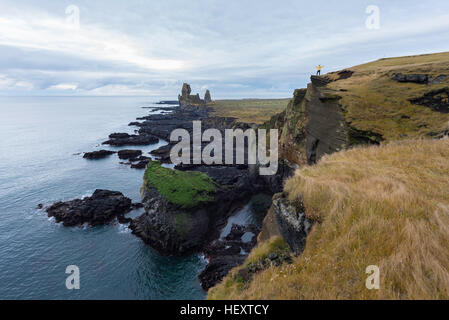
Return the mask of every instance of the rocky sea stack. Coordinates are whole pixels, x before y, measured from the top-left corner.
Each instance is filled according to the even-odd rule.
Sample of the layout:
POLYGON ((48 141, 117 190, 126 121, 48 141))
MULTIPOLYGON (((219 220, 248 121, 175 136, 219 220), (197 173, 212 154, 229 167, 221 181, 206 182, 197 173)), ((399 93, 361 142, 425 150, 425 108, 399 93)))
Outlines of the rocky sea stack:
POLYGON ((178 97, 179 104, 181 107, 192 106, 203 106, 212 102, 211 95, 209 89, 208 91, 207 89, 205 94, 204 99, 201 99, 198 93, 194 95, 191 94, 191 87, 189 84, 185 83, 184 82, 181 93, 178 97))
POLYGON ((121 193, 117 191, 101 190, 96 190, 92 195, 92 196, 81 199, 77 199, 65 202, 58 202, 45 209, 49 217, 54 217, 57 222, 62 222, 64 226, 78 226, 87 223, 92 226, 102 225, 110 222, 116 218, 122 219, 124 215, 133 209, 132 201, 121 193))
POLYGON ((208 233, 213 215, 210 210, 213 205, 216 194, 219 188, 205 173, 173 170, 161 166, 160 162, 150 160, 144 176, 144 182, 141 192, 146 212, 131 223, 130 227, 136 235, 140 237, 159 252, 166 255, 177 255, 193 251, 200 247, 208 233))

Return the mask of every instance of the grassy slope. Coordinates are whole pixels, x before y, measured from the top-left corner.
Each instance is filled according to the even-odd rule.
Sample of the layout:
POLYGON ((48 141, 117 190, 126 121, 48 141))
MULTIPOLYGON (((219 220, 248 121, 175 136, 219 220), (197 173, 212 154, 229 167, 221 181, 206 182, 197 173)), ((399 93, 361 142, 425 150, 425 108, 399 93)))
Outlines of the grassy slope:
POLYGON ((215 192, 216 188, 213 180, 204 173, 174 170, 162 167, 159 161, 150 161, 146 169, 144 177, 145 183, 157 189, 161 195, 171 202, 185 208, 191 208, 203 202, 207 202, 213 199, 212 193, 215 192))
POLYGON ((219 285, 210 290, 209 299, 422 299, 449 299, 449 138, 441 140, 414 140, 390 143, 376 147, 361 147, 327 156, 315 166, 301 168, 285 185, 291 199, 303 197, 309 218, 319 222, 312 229, 303 254, 294 260, 294 264, 270 268, 260 273, 248 284, 242 285, 233 280, 232 273, 219 285), (378 265, 380 269, 380 290, 367 290, 365 286, 366 275, 365 270, 368 265, 378 265))
MULTIPOLYGON (((436 54, 385 59, 347 69, 355 72, 352 77, 331 83, 329 87, 337 90, 344 89, 339 93, 343 98, 341 102, 345 111, 347 120, 351 122, 354 127, 360 130, 369 131, 383 135, 386 140, 394 140, 421 137, 433 132, 441 132, 449 127, 449 114, 435 112, 426 107, 411 104, 408 99, 421 96, 428 91, 449 87, 449 78, 439 84, 428 85, 409 83, 400 83, 390 79, 394 73, 413 74, 428 74, 435 77, 441 75, 449 75, 449 53, 436 54)), ((326 75, 331 79, 336 77, 336 72, 326 75)))
POLYGON ((244 99, 240 100, 216 100, 210 106, 214 111, 214 115, 224 117, 232 117, 237 118, 241 122, 254 123, 261 124, 269 120, 271 116, 281 112, 285 109, 290 99, 244 99))

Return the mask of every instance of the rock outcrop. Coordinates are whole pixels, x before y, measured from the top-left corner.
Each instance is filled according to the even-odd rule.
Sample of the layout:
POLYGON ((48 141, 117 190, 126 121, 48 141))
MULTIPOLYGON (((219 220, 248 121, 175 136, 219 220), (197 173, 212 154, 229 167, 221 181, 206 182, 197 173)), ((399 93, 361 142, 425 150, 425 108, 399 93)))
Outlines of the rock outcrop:
POLYGON ((262 226, 261 232, 259 234, 257 239, 259 244, 269 240, 270 238, 278 236, 281 236, 281 231, 280 233, 279 227, 277 223, 275 211, 273 205, 271 205, 263 221, 262 226))
POLYGON ((132 150, 124 149, 126 150, 122 150, 118 151, 118 157, 121 159, 127 159, 125 160, 135 159, 143 154, 141 150, 132 150))
POLYGON ((205 269, 199 275, 200 282, 204 290, 206 291, 215 285, 223 279, 231 269, 243 263, 249 252, 256 244, 256 235, 259 231, 255 225, 243 226, 234 224, 231 229, 230 233, 223 239, 216 240, 204 248, 204 253, 209 260, 209 262, 205 269), (250 239, 242 239, 247 235, 251 235, 250 239))
POLYGON ((198 250, 204 243, 205 239, 210 231, 209 226, 213 217, 207 209, 207 205, 198 205, 192 208, 184 208, 180 205, 171 202, 167 199, 155 188, 147 186, 143 186, 142 195, 142 200, 144 204, 145 213, 133 220, 130 225, 132 232, 157 251, 162 255, 181 255, 198 250))
MULTIPOLYGON (((142 191, 142 201, 145 207, 145 213, 134 219, 130 226, 134 233, 163 255, 179 255, 202 250, 213 240, 217 239, 220 230, 234 210, 249 200, 252 195, 262 192, 270 192, 265 180, 253 179, 247 169, 231 166, 192 166, 178 170, 164 169, 158 161, 150 161, 146 170, 142 191)), ((279 185, 276 189, 280 189, 279 185)))
POLYGON ((189 84, 185 83, 184 82, 181 93, 178 97, 179 105, 184 108, 184 107, 193 106, 203 106, 207 104, 212 102, 210 92, 209 90, 206 91, 204 99, 200 98, 199 94, 192 95, 191 92, 191 88, 189 84))
POLYGON ((427 84, 429 81, 429 76, 426 74, 406 74, 398 73, 393 75, 392 79, 396 81, 406 83, 410 83, 427 84))
POLYGON ((212 102, 211 95, 209 90, 206 90, 204 98, 204 102, 207 104, 212 102))
POLYGON ((121 192, 105 190, 96 190, 92 195, 92 196, 81 199, 77 199, 65 202, 58 202, 45 209, 49 217, 54 217, 56 222, 62 222, 64 226, 77 226, 86 223, 92 226, 107 224, 117 217, 120 221, 124 219, 124 215, 133 209, 132 200, 124 196, 121 192))
POLYGON ((313 222, 306 217, 304 205, 300 202, 291 203, 287 198, 285 193, 276 193, 273 197, 271 206, 263 222, 262 229, 258 236, 258 243, 262 243, 274 237, 281 236, 288 244, 290 248, 295 255, 301 254, 305 246, 307 236, 313 224, 313 222))
POLYGON ((285 111, 279 115, 274 116, 270 121, 264 125, 268 128, 276 128, 280 130, 280 156, 293 162, 299 165, 316 163, 324 154, 329 154, 343 149, 349 146, 349 142, 348 127, 345 121, 343 111, 339 103, 340 97, 337 92, 326 87, 330 81, 323 77, 317 77, 313 76, 312 80, 307 89, 303 89, 295 90, 293 98, 289 103, 285 111))
POLYGON ((109 140, 102 143, 106 145, 119 146, 125 146, 127 145, 132 146, 132 145, 136 146, 154 144, 160 140, 158 138, 152 135, 146 134, 132 135, 125 133, 114 133, 109 136, 109 140))
POLYGON ((449 75, 444 75, 432 76, 428 74, 410 74, 396 73, 392 75, 392 80, 403 83, 429 84, 438 84, 449 78, 449 75))
POLYGON ((116 153, 116 152, 108 150, 100 150, 98 151, 88 152, 84 153, 83 158, 88 159, 102 159, 107 157, 111 155, 116 153))
POLYGON ((285 194, 281 193, 274 195, 273 197, 272 207, 280 233, 295 254, 297 255, 301 254, 304 249, 307 236, 313 223, 306 217, 304 205, 299 201, 292 203, 287 199, 285 194))
POLYGON ((422 97, 409 99, 411 103, 428 107, 437 112, 444 113, 449 113, 449 87, 430 91, 424 94, 422 97))
POLYGON ((312 78, 312 83, 308 84, 307 92, 305 96, 305 103, 307 118, 304 128, 307 163, 310 164, 316 163, 323 155, 339 151, 349 146, 349 141, 348 132, 343 111, 339 102, 341 98, 336 92, 323 86, 321 82, 317 82, 315 78, 312 78))

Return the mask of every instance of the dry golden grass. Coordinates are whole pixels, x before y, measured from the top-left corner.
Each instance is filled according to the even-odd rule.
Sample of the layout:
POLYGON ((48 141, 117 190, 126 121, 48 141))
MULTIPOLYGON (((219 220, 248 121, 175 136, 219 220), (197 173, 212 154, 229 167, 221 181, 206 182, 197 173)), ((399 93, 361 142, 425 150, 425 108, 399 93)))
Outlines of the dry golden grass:
POLYGON ((300 198, 304 201, 308 217, 317 221, 308 237, 305 252, 294 260, 294 264, 269 269, 259 274, 246 286, 238 286, 232 283, 231 275, 210 291, 209 299, 438 299, 449 299, 449 137, 441 140, 411 140, 391 143, 375 147, 361 147, 327 156, 315 166, 302 168, 287 182, 285 188, 291 199, 300 198), (377 265, 380 269, 380 290, 368 290, 365 285, 366 277, 365 270, 368 265, 377 265))
POLYGON ((208 105, 213 109, 213 113, 215 116, 236 118, 239 122, 254 123, 261 124, 269 120, 272 116, 281 112, 285 109, 290 99, 243 99, 241 100, 217 100, 212 103, 214 104, 208 105))
MULTIPOLYGON (((338 93, 342 96, 341 102, 348 121, 359 130, 368 131, 383 135, 386 140, 392 140, 416 138, 422 137, 435 132, 441 132, 448 128, 449 114, 435 112, 424 106, 414 105, 410 103, 409 99, 423 96, 428 91, 449 87, 449 78, 438 84, 427 85, 410 83, 399 83, 390 78, 397 73, 410 74, 427 74, 434 77, 441 75, 449 75, 449 53, 434 54, 384 59, 347 69, 355 72, 352 77, 331 83, 328 87, 338 90, 345 90, 338 93)), ((336 79, 337 73, 327 74, 330 79, 336 79)))

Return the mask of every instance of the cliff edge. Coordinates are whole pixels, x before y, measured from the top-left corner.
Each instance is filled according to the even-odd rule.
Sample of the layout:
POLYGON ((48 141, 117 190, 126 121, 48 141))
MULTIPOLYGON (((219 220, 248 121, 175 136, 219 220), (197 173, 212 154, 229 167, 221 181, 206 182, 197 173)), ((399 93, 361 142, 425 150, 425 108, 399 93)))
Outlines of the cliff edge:
POLYGON ((383 142, 408 139, 425 138, 440 138, 449 132, 449 53, 385 59, 320 76, 311 76, 311 82, 306 89, 295 90, 294 95, 284 112, 275 116, 263 126, 267 128, 275 128, 280 130, 280 156, 301 165, 306 163, 313 164, 326 154, 331 154, 358 145, 372 144, 377 145, 383 142))
POLYGON ((318 77, 313 75, 307 89, 298 89, 284 111, 264 124, 265 129, 279 129, 280 156, 301 166, 294 176, 287 181, 283 193, 275 195, 258 238, 259 243, 242 266, 233 269, 221 283, 209 291, 209 299, 448 299, 449 256, 444 244, 449 240, 448 224, 449 202, 447 195, 449 176, 449 100, 449 52, 430 55, 384 59, 318 77), (366 286, 366 267, 376 265, 381 273, 380 290, 368 290, 366 286))

